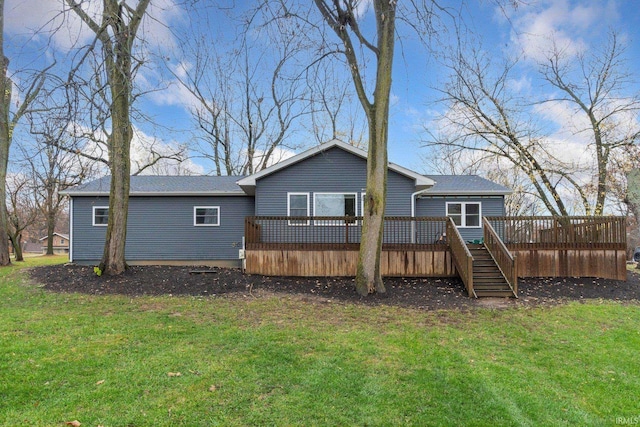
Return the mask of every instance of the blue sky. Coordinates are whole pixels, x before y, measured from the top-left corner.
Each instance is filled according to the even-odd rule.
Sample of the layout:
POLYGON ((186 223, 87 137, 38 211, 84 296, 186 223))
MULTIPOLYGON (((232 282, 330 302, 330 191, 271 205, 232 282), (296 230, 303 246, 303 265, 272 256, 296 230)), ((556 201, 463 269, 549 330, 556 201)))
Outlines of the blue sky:
MULTIPOLYGON (((631 70, 635 71, 640 64, 640 9, 635 1, 609 1, 531 0, 514 11, 509 9, 507 18, 497 10, 492 1, 468 1, 462 12, 468 27, 483 40, 483 47, 498 58, 506 55, 523 54, 513 85, 542 97, 547 90, 538 79, 536 61, 554 39, 567 48, 577 50, 603 42, 611 29, 615 29, 627 45, 626 55, 631 70)), ((392 93, 393 101, 390 113, 389 161, 426 173, 423 157, 430 155, 420 144, 422 130, 443 107, 433 102, 439 97, 434 89, 446 81, 446 69, 409 34, 403 33, 407 28, 398 27, 402 42, 397 44, 392 93)), ((75 43, 88 41, 90 34, 82 29, 77 19, 69 18, 62 21, 58 17, 59 4, 50 0, 7 0, 5 7, 5 48, 11 58, 11 71, 17 71, 49 61, 55 56, 60 63, 58 68, 62 71, 75 43), (47 22, 59 23, 63 28, 50 40, 43 35, 33 36, 33 30, 46 26, 47 22)), ((190 138, 189 129, 193 126, 183 92, 175 84, 145 97, 139 106, 155 119, 156 125, 137 123, 139 134, 169 144, 188 143, 190 138)), ((172 0, 152 1, 156 6, 151 12, 154 18, 144 23, 149 50, 164 51, 174 64, 190 60, 175 37, 175 33, 189 31, 195 21, 172 0)), ((218 10, 208 8, 202 14, 209 16, 209 31, 219 39, 230 38, 234 25, 218 10)), ((145 81, 141 84, 153 85, 155 69, 160 74, 161 65, 152 64, 139 77, 145 81)), ((552 130, 564 119, 560 111, 554 116, 540 116, 552 130)), ((289 143, 298 146, 309 146, 314 143, 300 131, 289 143)), ((201 164, 200 172, 208 172, 207 165, 201 164)), ((441 27, 441 40, 449 37, 441 27)), ((370 12, 365 12, 362 19, 370 18, 370 12)), ((456 7, 460 3, 452 0, 450 4, 456 7)), ((629 92, 639 92, 636 85, 629 92)), ((558 141, 569 136, 558 135, 558 141)), ((101 1, 92 3, 97 8, 101 1)))

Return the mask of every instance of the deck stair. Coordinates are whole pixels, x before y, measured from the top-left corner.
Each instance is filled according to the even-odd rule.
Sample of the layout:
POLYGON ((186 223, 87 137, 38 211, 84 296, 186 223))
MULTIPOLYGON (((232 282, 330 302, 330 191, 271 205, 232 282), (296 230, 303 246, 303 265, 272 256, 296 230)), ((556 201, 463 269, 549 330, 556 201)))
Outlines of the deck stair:
POLYGON ((489 252, 485 246, 481 244, 466 244, 473 257, 473 289, 476 297, 517 297, 489 252))

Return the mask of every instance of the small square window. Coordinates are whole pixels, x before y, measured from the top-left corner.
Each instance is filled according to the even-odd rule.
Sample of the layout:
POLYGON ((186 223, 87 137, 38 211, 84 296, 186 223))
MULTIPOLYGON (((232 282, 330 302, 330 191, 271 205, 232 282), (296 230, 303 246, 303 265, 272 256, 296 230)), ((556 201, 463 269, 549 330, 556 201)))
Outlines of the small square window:
POLYGON ((194 207, 194 226, 220 226, 220 211, 219 207, 215 206, 204 206, 200 207, 194 207))
POLYGON ((477 202, 446 202, 446 216, 451 217, 454 223, 458 227, 464 227, 479 228, 481 225, 481 205, 477 202))
POLYGON ((109 212, 109 207, 102 207, 94 206, 93 209, 93 226, 107 226, 108 222, 109 212))

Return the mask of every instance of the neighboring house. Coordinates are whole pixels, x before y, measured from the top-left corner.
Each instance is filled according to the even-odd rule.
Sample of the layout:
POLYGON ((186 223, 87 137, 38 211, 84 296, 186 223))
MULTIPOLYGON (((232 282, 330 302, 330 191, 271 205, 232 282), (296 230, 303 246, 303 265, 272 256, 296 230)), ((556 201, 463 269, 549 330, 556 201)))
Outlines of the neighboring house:
MULTIPOLYGON (((69 252, 70 242, 69 235, 64 234, 55 232, 53 234, 53 248, 54 254, 68 254, 69 252)), ((46 254, 47 248, 47 236, 42 237, 38 240, 41 242, 41 249, 43 254, 46 254)))
MULTIPOLYGON (((246 216, 310 217, 331 216, 361 216, 366 185, 366 152, 339 141, 330 141, 249 176, 132 176, 131 180, 126 251, 127 262, 131 264, 158 263, 239 265, 239 250, 243 248, 246 216)), ((512 190, 477 176, 449 176, 423 175, 390 162, 388 169, 386 216, 417 217, 452 217, 464 240, 482 239, 482 216, 504 216, 504 198, 512 190)), ((106 177, 65 191, 70 197, 70 261, 86 264, 97 264, 102 256, 108 215, 110 179, 106 177)), ((293 219, 287 222, 292 231, 336 225, 325 222, 293 219)))

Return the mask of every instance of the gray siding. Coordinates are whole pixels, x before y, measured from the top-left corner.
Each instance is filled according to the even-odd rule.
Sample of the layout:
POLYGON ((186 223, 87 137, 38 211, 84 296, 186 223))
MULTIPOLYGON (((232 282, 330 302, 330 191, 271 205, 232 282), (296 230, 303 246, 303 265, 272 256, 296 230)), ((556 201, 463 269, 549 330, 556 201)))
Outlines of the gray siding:
MULTIPOLYGON (((244 218, 254 213, 254 202, 252 197, 237 196, 217 197, 130 197, 127 233, 126 259, 130 261, 147 260, 237 260, 244 232, 244 218), (194 226, 194 206, 220 206, 220 226, 208 227, 194 226)), ((77 262, 96 262, 102 258, 106 227, 92 226, 93 206, 108 206, 108 197, 73 197, 73 259, 77 262)))
MULTIPOLYGON (((313 198, 313 192, 332 192, 357 193, 357 212, 359 216, 362 211, 361 202, 361 196, 366 186, 366 160, 337 148, 332 148, 328 150, 258 180, 256 184, 256 193, 255 214, 259 216, 287 216, 287 192, 310 192, 310 215, 314 213, 313 198)), ((385 215, 390 216, 411 216, 411 194, 416 191, 414 180, 390 170, 388 174, 387 201, 385 215)))
MULTIPOLYGON (((432 216, 441 217, 446 215, 446 202, 477 202, 481 203, 481 216, 504 216, 504 196, 480 197, 426 197, 418 199, 416 203, 416 216, 432 216)), ((479 239, 483 237, 483 232, 482 228, 462 228, 457 228, 464 240, 470 240, 479 239)))

